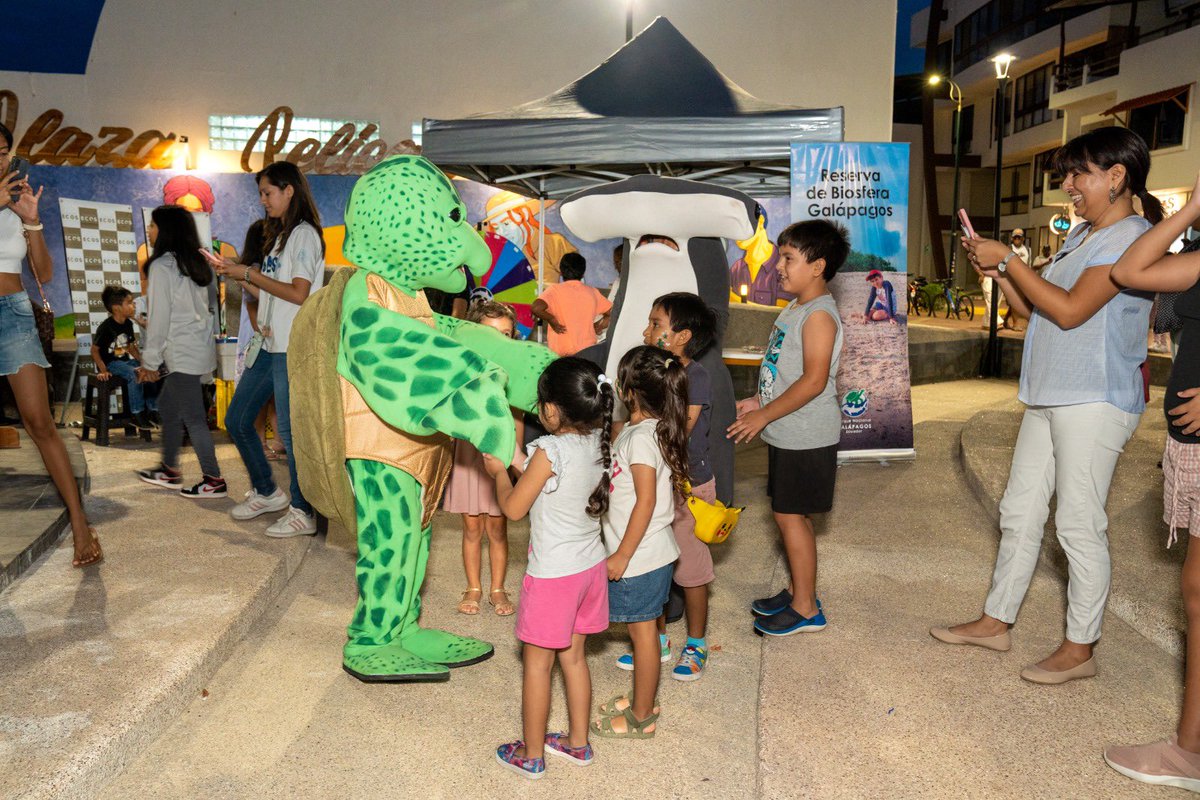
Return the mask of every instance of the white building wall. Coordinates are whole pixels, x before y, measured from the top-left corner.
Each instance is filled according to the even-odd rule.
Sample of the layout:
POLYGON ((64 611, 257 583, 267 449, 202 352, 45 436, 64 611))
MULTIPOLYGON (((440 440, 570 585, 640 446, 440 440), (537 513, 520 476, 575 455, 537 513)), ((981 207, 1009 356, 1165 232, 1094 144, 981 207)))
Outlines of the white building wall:
MULTIPOLYGON (((18 134, 46 109, 60 108, 69 124, 93 133, 105 125, 123 125, 138 132, 151 128, 189 136, 201 169, 237 170, 238 153, 207 153, 207 118, 210 113, 265 114, 280 105, 290 105, 298 116, 380 120, 382 137, 391 144, 409 137, 412 124, 425 117, 446 118, 509 107, 548 94, 596 66, 624 43, 625 3, 614 0, 511 0, 487 4, 471 0, 346 0, 333 4, 294 0, 209 0, 187 3, 108 0, 99 22, 86 76, 0 72, 0 88, 14 89, 21 102, 18 134)), ((807 107, 845 106, 846 140, 889 141, 891 137, 892 86, 896 0, 838 0, 835 14, 826 0, 634 0, 635 33, 663 14, 728 77, 762 100, 807 107)))

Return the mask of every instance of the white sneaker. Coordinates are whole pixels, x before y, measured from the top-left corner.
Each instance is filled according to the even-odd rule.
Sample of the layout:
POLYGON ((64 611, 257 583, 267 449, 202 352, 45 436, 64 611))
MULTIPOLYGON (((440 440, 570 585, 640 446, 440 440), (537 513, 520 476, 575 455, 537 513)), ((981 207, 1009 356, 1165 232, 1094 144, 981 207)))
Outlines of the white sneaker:
POLYGON ((289 507, 289 511, 267 529, 266 535, 275 538, 284 538, 303 535, 314 535, 317 531, 315 518, 294 507, 289 507))
POLYGON ((280 511, 288 507, 290 503, 290 498, 284 490, 277 488, 275 492, 268 496, 259 495, 254 489, 246 493, 246 500, 232 508, 230 513, 233 519, 241 521, 252 519, 264 513, 280 511))

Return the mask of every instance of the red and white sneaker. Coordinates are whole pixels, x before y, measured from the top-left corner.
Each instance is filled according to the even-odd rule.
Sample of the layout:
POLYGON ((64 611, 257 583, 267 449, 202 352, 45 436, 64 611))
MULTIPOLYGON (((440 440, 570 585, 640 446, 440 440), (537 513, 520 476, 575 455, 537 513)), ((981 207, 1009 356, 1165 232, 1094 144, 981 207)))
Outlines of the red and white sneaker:
POLYGON ((136 471, 138 476, 144 482, 167 488, 178 489, 182 484, 182 473, 160 464, 158 467, 154 468, 136 471))
POLYGON ((180 488, 180 494, 186 497, 197 499, 223 498, 228 496, 226 481, 221 477, 204 476, 203 480, 193 486, 180 488))
POLYGON ((266 535, 275 538, 285 538, 306 535, 314 535, 317 531, 316 523, 314 517, 294 507, 289 507, 288 511, 266 530, 266 535))

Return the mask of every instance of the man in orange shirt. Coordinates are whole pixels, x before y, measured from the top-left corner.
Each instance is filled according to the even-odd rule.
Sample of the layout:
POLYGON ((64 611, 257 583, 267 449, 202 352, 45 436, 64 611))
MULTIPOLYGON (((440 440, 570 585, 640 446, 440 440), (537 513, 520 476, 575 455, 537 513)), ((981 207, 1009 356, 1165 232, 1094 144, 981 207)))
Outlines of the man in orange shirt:
POLYGON ((597 289, 582 283, 587 261, 577 252, 564 254, 559 264, 561 283, 547 286, 531 307, 533 315, 544 321, 549 328, 548 342, 550 349, 560 356, 570 356, 596 343, 598 333, 608 327, 612 304, 597 289))

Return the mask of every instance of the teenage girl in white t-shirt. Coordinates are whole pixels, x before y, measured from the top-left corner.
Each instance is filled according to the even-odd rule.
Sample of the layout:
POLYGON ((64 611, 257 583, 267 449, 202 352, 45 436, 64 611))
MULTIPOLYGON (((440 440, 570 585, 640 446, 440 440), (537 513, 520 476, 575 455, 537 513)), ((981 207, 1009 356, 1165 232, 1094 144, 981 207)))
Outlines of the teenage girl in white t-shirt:
POLYGON ((597 736, 644 739, 654 737, 659 710, 655 703, 660 675, 661 645, 656 622, 667 600, 674 564, 680 553, 672 531, 676 492, 683 494, 688 480, 687 375, 683 362, 655 346, 640 346, 629 351, 619 362, 617 389, 631 416, 613 444, 613 473, 609 509, 602 522, 608 558, 610 622, 626 622, 633 649, 633 694, 614 697, 600 707, 601 715, 590 727, 597 736))
POLYGON ((541 375, 538 386, 539 419, 549 433, 528 445, 528 464, 514 488, 501 461, 484 454, 484 466, 495 481, 497 505, 509 520, 530 516, 530 553, 520 596, 516 633, 523 646, 524 675, 522 705, 524 739, 501 745, 495 753, 500 764, 529 778, 541 778, 546 752, 580 766, 590 764, 594 756, 587 736, 592 687, 584 651, 586 636, 608 628, 608 570, 599 517, 609 508, 612 415, 615 397, 612 386, 595 364, 572 356, 554 361, 541 375), (569 733, 546 733, 553 667, 556 654, 565 678, 569 719, 569 733))
POLYGON ((259 332, 247 353, 246 366, 226 415, 226 427, 247 469, 252 486, 245 501, 230 511, 235 520, 249 520, 267 512, 288 511, 267 529, 267 536, 280 537, 315 534, 316 530, 312 509, 299 490, 291 437, 287 352, 292 322, 305 299, 323 285, 324 248, 318 212, 305 177, 294 164, 276 161, 257 174, 260 200, 266 212, 262 266, 257 268, 216 256, 209 256, 219 274, 242 283, 248 303, 256 303, 259 332), (253 424, 258 414, 270 398, 274 397, 278 424, 276 434, 286 449, 290 478, 290 494, 277 486, 253 424))

